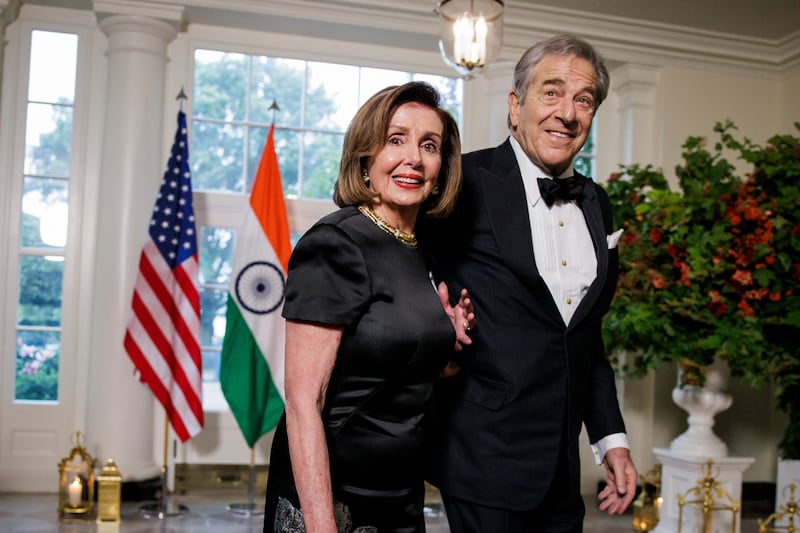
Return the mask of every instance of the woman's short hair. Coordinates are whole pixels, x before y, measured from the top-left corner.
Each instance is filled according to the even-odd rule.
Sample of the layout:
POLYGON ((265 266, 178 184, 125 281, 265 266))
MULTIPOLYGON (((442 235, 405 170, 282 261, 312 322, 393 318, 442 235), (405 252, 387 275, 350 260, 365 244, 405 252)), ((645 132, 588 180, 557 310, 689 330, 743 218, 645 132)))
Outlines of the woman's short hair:
POLYGON ((458 127, 452 116, 441 107, 439 94, 435 88, 425 82, 410 82, 399 86, 390 86, 373 95, 358 111, 349 126, 344 138, 343 150, 338 177, 334 186, 333 201, 340 207, 371 202, 375 196, 363 179, 366 170, 386 143, 390 121, 398 107, 407 103, 417 103, 430 108, 436 112, 443 124, 441 148, 441 167, 437 182, 439 193, 430 195, 421 208, 421 212, 433 218, 445 217, 452 212, 461 186, 461 147, 458 127))

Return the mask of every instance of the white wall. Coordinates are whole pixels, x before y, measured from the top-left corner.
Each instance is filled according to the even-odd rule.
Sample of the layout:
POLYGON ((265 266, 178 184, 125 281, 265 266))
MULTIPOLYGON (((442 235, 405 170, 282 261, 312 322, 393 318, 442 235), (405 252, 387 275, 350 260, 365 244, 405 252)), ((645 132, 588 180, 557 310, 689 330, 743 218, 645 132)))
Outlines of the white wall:
MULTIPOLYGON (((758 143, 764 142, 774 134, 784 132, 780 104, 784 84, 779 76, 728 71, 713 71, 705 69, 667 67, 662 69, 658 93, 658 125, 662 140, 663 168, 670 176, 674 176, 674 167, 682 162, 681 146, 688 135, 707 136, 710 148, 720 138, 713 130, 714 123, 731 119, 739 130, 732 133, 738 137, 747 137, 758 143)), ((736 165, 743 170, 746 166, 736 165)))

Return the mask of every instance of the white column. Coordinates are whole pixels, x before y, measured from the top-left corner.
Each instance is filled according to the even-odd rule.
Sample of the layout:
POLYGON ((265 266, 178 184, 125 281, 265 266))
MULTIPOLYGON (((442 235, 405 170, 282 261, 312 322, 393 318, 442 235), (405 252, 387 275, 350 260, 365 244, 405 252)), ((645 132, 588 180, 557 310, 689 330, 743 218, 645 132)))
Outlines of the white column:
POLYGON ((469 103, 464 107, 462 148, 463 152, 467 152, 495 146, 501 143, 508 136, 508 130, 506 126, 507 106, 507 94, 511 86, 513 63, 509 62, 496 62, 491 64, 474 79, 464 82, 464 101, 469 103))
POLYGON ((648 163, 655 163, 655 149, 658 138, 656 123, 656 92, 659 76, 659 70, 649 66, 626 64, 613 71, 611 75, 612 87, 619 99, 620 135, 621 163, 628 164, 637 162, 648 163))
POLYGON ((515 63, 508 61, 503 61, 491 65, 486 75, 488 83, 487 89, 489 120, 487 131, 488 135, 486 147, 495 146, 504 141, 509 134, 509 129, 507 125, 508 107, 508 94, 512 87, 513 72, 515 63))
POLYGON ((100 181, 92 319, 91 346, 92 389, 89 394, 88 432, 98 444, 99 459, 114 457, 126 481, 144 479, 158 475, 164 450, 154 450, 154 416, 160 409, 151 391, 134 377, 134 366, 124 350, 123 341, 140 254, 148 227, 148 223, 165 166, 169 147, 163 145, 165 122, 173 124, 174 120, 164 115, 165 87, 165 71, 168 45, 176 36, 183 9, 143 4, 145 12, 130 3, 95 2, 101 30, 107 35, 108 80, 100 181))

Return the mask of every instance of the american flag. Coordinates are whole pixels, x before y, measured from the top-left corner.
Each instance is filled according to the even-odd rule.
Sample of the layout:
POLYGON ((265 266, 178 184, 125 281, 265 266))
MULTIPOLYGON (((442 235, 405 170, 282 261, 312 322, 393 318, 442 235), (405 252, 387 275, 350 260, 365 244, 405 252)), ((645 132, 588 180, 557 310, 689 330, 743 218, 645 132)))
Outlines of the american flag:
POLYGON ((199 294, 197 286, 198 254, 189 166, 186 118, 184 111, 178 111, 178 124, 171 155, 161 185, 150 222, 149 234, 140 257, 139 270, 132 301, 132 311, 127 327, 124 345, 138 372, 141 380, 148 385, 164 408, 177 437, 184 442, 199 432, 203 427, 199 294))

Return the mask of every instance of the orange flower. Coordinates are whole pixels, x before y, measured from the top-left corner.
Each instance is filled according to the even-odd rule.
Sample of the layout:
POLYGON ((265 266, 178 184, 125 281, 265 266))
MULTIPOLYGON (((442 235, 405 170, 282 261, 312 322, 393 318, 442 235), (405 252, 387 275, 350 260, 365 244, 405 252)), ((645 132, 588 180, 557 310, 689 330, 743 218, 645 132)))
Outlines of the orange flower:
POLYGON ((734 281, 743 286, 747 286, 752 285, 753 280, 751 272, 739 269, 738 268, 734 274, 731 277, 734 281))
POLYGON ((755 312, 751 306, 750 306, 746 300, 743 299, 739 301, 737 307, 743 316, 755 316, 755 312))

